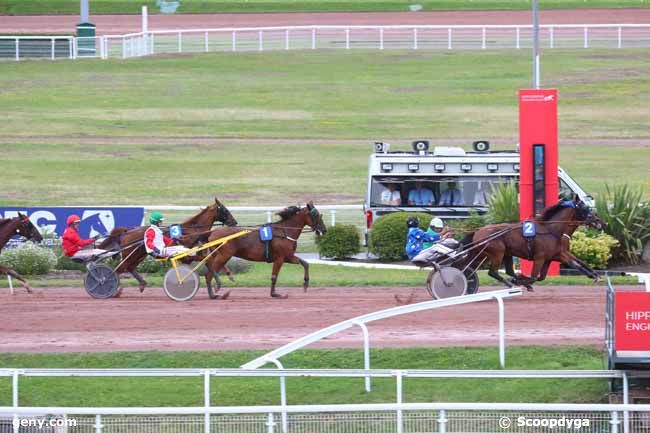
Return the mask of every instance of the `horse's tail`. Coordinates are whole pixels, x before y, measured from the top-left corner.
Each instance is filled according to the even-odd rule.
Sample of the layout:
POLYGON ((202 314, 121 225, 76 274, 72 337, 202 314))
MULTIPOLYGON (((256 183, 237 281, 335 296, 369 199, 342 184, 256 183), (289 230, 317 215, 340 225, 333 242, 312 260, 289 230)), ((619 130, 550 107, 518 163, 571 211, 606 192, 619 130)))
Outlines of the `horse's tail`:
POLYGON ((121 238, 129 229, 125 227, 115 227, 110 233, 98 246, 97 248, 107 250, 118 250, 122 247, 120 245, 121 243, 121 238))

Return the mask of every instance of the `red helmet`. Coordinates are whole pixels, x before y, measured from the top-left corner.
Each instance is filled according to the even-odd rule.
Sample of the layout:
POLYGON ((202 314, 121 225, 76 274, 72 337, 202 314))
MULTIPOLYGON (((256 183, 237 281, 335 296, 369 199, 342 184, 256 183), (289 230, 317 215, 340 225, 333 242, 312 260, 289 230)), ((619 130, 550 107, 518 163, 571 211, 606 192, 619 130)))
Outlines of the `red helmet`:
POLYGON ((69 226, 74 223, 82 221, 78 215, 73 214, 73 215, 68 216, 67 221, 66 219, 66 224, 69 226))

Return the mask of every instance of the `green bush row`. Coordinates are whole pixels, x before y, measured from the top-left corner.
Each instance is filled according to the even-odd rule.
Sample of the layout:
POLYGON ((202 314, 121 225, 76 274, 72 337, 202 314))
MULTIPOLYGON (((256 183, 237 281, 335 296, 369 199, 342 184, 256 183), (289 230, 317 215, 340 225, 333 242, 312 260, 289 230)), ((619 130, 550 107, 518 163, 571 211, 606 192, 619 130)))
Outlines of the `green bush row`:
POLYGON ((360 252, 360 238, 358 230, 355 225, 336 225, 328 229, 326 234, 316 240, 319 253, 322 256, 337 259, 342 259, 351 257, 360 252))

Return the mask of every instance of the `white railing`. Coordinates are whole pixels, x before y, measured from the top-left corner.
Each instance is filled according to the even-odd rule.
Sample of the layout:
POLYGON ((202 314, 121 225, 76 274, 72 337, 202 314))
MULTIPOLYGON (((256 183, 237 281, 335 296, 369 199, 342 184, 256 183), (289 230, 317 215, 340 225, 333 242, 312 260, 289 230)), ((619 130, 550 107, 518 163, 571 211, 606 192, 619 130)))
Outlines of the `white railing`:
MULTIPOLYGON (((0 58, 17 60, 34 57, 47 58, 76 58, 80 57, 127 58, 163 53, 229 52, 281 50, 363 49, 452 50, 531 49, 533 42, 532 25, 399 25, 381 26, 337 25, 333 26, 294 26, 167 30, 121 35, 109 35, 92 38, 81 38, 54 36, 23 37, 19 36, 0 37, 0 58), (69 40, 67 55, 57 55, 59 48, 47 47, 44 41, 34 48, 27 49, 30 40, 43 40, 48 41, 69 40)), ((542 48, 554 49, 615 48, 650 48, 650 24, 571 24, 557 25, 540 25, 540 44, 542 48)))
POLYGON ((521 432, 573 431, 618 433, 622 432, 647 432, 650 421, 650 405, 577 404, 491 403, 422 403, 300 405, 286 406, 158 407, 145 408, 103 407, 36 407, 22 408, 0 407, 0 421, 3 416, 9 426, 14 418, 17 422, 47 416, 42 414, 54 414, 68 420, 69 425, 74 425, 74 432, 100 433, 104 431, 134 432, 153 431, 196 432, 208 433, 212 431, 286 433, 290 432, 329 433, 394 432, 471 433, 516 431, 521 432), (288 422, 277 424, 277 414, 286 414, 288 422), (623 418, 623 414, 628 414, 627 422, 623 418))
POLYGON ((71 36, 0 36, 0 59, 20 60, 30 58, 37 58, 54 60, 59 59, 73 59, 75 56, 75 38, 71 36))

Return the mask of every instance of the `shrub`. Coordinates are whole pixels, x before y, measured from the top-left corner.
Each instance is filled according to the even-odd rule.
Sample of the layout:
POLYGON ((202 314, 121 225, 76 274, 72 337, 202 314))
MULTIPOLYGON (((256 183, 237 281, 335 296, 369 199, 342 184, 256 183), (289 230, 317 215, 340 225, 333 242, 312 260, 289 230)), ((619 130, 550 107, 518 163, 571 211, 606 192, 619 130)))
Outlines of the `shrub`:
POLYGON ((411 217, 417 217, 421 228, 426 229, 432 216, 426 213, 398 212, 379 217, 373 225, 369 241, 369 250, 383 260, 400 260, 406 258, 405 248, 407 233, 406 220, 411 217))
POLYGON ((353 225, 337 225, 328 229, 326 234, 317 239, 317 245, 320 255, 327 257, 338 259, 348 258, 360 252, 360 237, 357 228, 353 225))
POLYGON ((573 236, 570 245, 571 252, 577 257, 585 262, 594 268, 601 269, 605 269, 609 260, 612 256, 611 249, 618 245, 618 241, 611 236, 603 233, 595 232, 590 232, 583 229, 578 229, 573 236))
POLYGON ((512 182, 499 184, 493 191, 489 198, 488 203, 489 210, 487 216, 488 222, 492 224, 517 222, 520 220, 519 213, 519 195, 516 185, 512 182))
POLYGON ((615 238, 619 244, 612 252, 614 260, 627 262, 638 265, 643 246, 650 238, 650 202, 642 202, 643 192, 641 188, 632 188, 626 185, 611 188, 607 184, 605 194, 597 200, 596 206, 599 217, 606 223, 605 232, 615 238))
POLYGON ((164 260, 156 261, 152 256, 147 255, 143 261, 139 264, 137 269, 139 272, 153 274, 163 274, 169 269, 170 265, 169 261, 162 261, 164 260))
POLYGON ((0 257, 0 264, 7 266, 21 274, 28 275, 35 275, 46 274, 56 265, 57 261, 56 255, 49 249, 38 246, 31 242, 26 242, 15 248, 5 249, 0 257))
POLYGON ((232 257, 226 264, 233 274, 247 273, 252 267, 252 263, 248 261, 237 257, 232 257))

